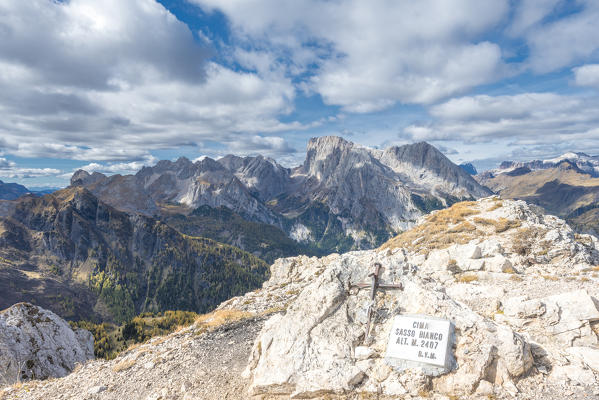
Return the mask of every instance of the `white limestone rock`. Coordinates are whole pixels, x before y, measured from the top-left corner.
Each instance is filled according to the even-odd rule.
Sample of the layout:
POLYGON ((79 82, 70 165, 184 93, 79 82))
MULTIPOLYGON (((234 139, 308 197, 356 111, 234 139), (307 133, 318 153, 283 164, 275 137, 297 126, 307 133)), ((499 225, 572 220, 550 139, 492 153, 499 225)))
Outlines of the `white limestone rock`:
MULTIPOLYGON (((361 389, 379 384, 383 393, 416 392, 432 384, 436 391, 449 395, 460 395, 472 393, 480 381, 489 374, 489 359, 497 359, 493 370, 498 382, 507 382, 527 372, 533 364, 529 346, 523 338, 506 327, 485 319, 470 309, 457 303, 444 293, 427 287, 417 276, 403 275, 401 279, 404 285, 404 291, 388 291, 377 296, 376 308, 387 311, 378 314, 372 326, 370 347, 376 351, 369 360, 356 361, 355 352, 363 340, 365 321, 360 316, 370 303, 366 289, 352 294, 351 283, 365 281, 368 271, 363 265, 371 265, 377 254, 373 252, 347 253, 330 260, 323 271, 307 284, 295 300, 291 302, 285 314, 271 317, 256 340, 246 371, 251 380, 250 392, 254 395, 267 394, 286 394, 298 397, 309 396, 315 393, 341 393, 353 390, 359 380, 361 389), (432 378, 417 369, 407 374, 391 370, 386 378, 381 382, 380 371, 385 362, 383 358, 392 323, 392 316, 399 314, 425 314, 449 319, 454 323, 458 338, 455 354, 459 368, 444 376, 432 378)), ((323 266, 314 259, 297 259, 287 274, 293 277, 295 268, 307 273, 323 266)), ((393 282, 396 271, 390 267, 381 275, 382 282, 393 282)))
POLYGON ((73 331, 68 323, 52 312, 27 303, 18 303, 0 313, 0 372, 7 384, 26 379, 43 379, 51 377, 61 377, 66 375, 78 364, 94 358, 93 347, 94 342, 91 333, 81 329, 73 331))
POLYGON ((365 346, 356 346, 354 350, 354 356, 356 360, 364 360, 368 359, 374 355, 375 354, 375 350, 369 347, 365 346))
POLYGON ((505 290, 499 287, 488 285, 473 285, 465 283, 458 283, 446 288, 446 293, 455 300, 465 304, 481 315, 490 316, 494 315, 500 308, 502 300, 505 294, 505 290))
POLYGON ((510 273, 514 272, 513 266, 509 259, 504 256, 500 254, 498 254, 486 259, 485 260, 484 270, 491 272, 506 273, 510 273))
POLYGON ((569 355, 573 356, 586 365, 595 371, 599 373, 599 349, 588 347, 574 346, 576 347, 571 347, 566 350, 569 355))
POLYGON ((504 315, 498 319, 505 319, 510 325, 521 328, 526 326, 526 331, 535 341, 545 344, 552 344, 560 346, 590 346, 599 343, 597 335, 591 327, 591 323, 599 320, 599 311, 595 302, 586 290, 578 290, 570 292, 563 293, 539 299, 529 299, 526 295, 512 298, 505 301, 503 305, 504 315))

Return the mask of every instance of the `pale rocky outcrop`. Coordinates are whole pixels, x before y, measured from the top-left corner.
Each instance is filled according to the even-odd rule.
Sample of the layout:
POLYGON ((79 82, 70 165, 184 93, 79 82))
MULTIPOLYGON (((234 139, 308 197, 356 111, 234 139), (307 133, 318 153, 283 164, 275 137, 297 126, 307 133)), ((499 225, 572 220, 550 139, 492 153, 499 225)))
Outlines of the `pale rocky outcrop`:
MULTIPOLYGON (((390 259, 385 259, 385 265, 392 265, 383 273, 383 281, 402 280, 405 290, 398 292, 389 291, 377 298, 377 312, 372 334, 372 343, 362 347, 366 317, 365 311, 369 302, 367 290, 355 293, 350 284, 367 279, 368 267, 381 256, 373 252, 343 254, 329 260, 325 270, 319 274, 319 263, 313 259, 305 259, 290 266, 287 275, 310 274, 314 276, 288 308, 285 314, 272 317, 265 325, 254 347, 247 371, 252 378, 251 394, 278 393, 300 398, 314 396, 320 393, 344 393, 352 390, 393 395, 398 393, 417 392, 431 387, 435 390, 450 395, 465 395, 473 392, 482 378, 498 384, 510 382, 524 374, 532 367, 533 360, 529 344, 511 329, 488 320, 444 294, 440 287, 425 282, 415 275, 404 275, 398 271, 402 264, 392 264, 390 259), (427 377, 416 369, 408 373, 416 376, 407 380, 406 374, 395 371, 387 366, 384 356, 393 316, 399 314, 426 314, 449 319, 455 324, 456 332, 455 354, 458 368, 449 374, 436 378, 427 377)), ((273 280, 280 279, 282 274, 274 273, 273 280)))
POLYGON ((90 332, 82 329, 72 330, 68 323, 52 312, 27 303, 20 303, 0 312, 0 376, 5 384, 34 378, 39 379, 66 376, 78 364, 94 358, 93 348, 94 340, 90 332))

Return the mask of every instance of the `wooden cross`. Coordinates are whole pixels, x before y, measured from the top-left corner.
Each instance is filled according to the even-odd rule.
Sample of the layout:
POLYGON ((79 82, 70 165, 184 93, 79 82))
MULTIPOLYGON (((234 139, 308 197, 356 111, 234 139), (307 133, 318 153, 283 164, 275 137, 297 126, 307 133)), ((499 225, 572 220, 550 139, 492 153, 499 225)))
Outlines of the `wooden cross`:
POLYGON ((364 342, 368 339, 369 335, 372 316, 372 310, 377 289, 386 290, 388 289, 393 290, 402 290, 403 288, 402 283, 396 284, 383 284, 379 283, 379 277, 381 270, 382 266, 379 262, 375 262, 373 271, 368 276, 372 278, 372 281, 369 283, 365 282, 352 285, 352 287, 363 288, 371 288, 370 296, 371 300, 367 310, 367 319, 368 319, 365 333, 364 342))

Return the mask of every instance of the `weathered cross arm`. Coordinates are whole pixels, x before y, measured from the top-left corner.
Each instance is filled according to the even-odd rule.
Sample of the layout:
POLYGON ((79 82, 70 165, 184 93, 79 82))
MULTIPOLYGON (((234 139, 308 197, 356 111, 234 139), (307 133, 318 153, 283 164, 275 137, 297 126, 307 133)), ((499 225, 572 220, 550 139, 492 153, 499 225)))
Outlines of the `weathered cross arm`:
POLYGON ((369 335, 372 316, 372 308, 374 301, 377 289, 388 290, 402 290, 403 288, 402 283, 396 284, 383 284, 379 283, 379 276, 381 271, 382 265, 378 262, 374 264, 374 268, 373 272, 368 275, 373 279, 370 283, 365 282, 354 284, 349 287, 366 288, 370 287, 371 291, 370 295, 371 301, 368 307, 367 312, 367 324, 365 333, 364 342, 368 339, 369 335))

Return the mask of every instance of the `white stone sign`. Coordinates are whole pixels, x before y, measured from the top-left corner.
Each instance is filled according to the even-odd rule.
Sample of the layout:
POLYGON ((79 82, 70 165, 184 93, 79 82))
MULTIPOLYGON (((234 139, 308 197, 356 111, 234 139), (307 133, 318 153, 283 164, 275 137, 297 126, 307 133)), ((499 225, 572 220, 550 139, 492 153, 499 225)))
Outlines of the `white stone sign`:
POLYGON ((447 372, 452 369, 454 359, 451 350, 453 342, 453 332, 451 322, 447 320, 425 316, 416 316, 398 315, 394 319, 386 352, 386 357, 387 362, 398 369, 417 367, 423 367, 429 375, 436 375, 447 372))

